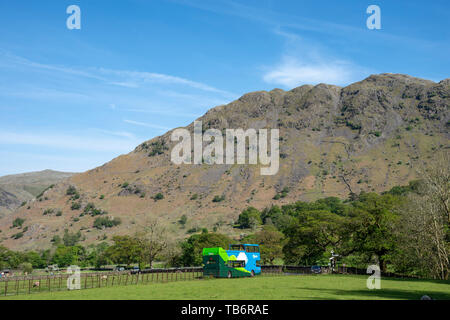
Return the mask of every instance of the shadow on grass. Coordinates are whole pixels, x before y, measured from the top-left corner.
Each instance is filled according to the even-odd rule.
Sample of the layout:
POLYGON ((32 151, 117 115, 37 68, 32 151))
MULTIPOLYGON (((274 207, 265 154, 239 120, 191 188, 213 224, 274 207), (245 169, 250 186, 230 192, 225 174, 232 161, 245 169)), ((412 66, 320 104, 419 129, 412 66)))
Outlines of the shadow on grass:
POLYGON ((427 295, 436 300, 450 300, 450 290, 448 293, 436 291, 418 290, 381 289, 377 290, 371 290, 367 289, 363 290, 349 290, 331 289, 309 288, 302 287, 298 289, 305 290, 318 291, 329 294, 338 296, 343 297, 349 296, 349 299, 355 299, 355 296, 360 297, 359 299, 363 300, 370 299, 390 299, 413 300, 419 300, 423 295, 427 295))
POLYGON ((450 286, 450 280, 446 280, 428 279, 408 278, 390 277, 382 277, 382 279, 391 281, 395 281, 414 282, 423 282, 439 284, 445 284, 450 286))

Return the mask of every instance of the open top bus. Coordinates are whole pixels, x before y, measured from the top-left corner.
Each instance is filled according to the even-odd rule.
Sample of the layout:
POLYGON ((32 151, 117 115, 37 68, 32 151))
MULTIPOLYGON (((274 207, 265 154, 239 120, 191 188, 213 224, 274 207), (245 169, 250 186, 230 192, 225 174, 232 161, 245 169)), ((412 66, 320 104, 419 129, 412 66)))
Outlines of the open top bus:
POLYGON ((203 256, 204 276, 222 277, 226 277, 230 278, 235 277, 252 277, 261 273, 260 254, 259 245, 255 244, 234 244, 229 246, 229 251, 219 247, 213 248, 203 248, 203 256))

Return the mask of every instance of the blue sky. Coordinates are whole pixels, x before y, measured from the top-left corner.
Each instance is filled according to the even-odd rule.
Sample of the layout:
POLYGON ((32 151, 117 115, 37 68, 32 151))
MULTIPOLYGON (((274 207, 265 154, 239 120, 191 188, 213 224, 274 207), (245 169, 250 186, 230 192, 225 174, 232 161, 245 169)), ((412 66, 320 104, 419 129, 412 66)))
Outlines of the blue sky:
POLYGON ((423 1, 317 1, 247 0, 243 1, 201 0, 134 0, 34 1, 16 0, 0 2, 0 175, 47 169, 67 171, 82 171, 96 167, 121 154, 129 152, 140 143, 165 132, 170 128, 187 125, 212 107, 229 102, 250 91, 293 88, 306 83, 316 84, 322 82, 344 86, 374 73, 404 73, 436 81, 450 77, 450 4, 445 0, 423 1), (376 3, 381 9, 381 30, 369 30, 366 26, 366 7, 376 3), (81 30, 69 30, 66 26, 66 7, 74 4, 81 8, 81 30))

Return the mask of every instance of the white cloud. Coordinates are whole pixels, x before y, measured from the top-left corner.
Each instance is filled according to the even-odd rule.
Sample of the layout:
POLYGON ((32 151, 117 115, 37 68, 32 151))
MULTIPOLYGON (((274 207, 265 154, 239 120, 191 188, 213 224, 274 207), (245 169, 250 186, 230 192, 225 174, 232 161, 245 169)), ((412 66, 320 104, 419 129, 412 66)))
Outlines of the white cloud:
POLYGON ((265 82, 290 88, 305 84, 315 84, 322 83, 338 85, 347 85, 353 82, 357 81, 370 74, 368 69, 361 67, 350 61, 344 60, 337 57, 332 54, 329 49, 317 43, 305 39, 294 33, 284 31, 279 28, 275 28, 272 32, 281 37, 285 43, 285 49, 280 62, 270 67, 265 67, 266 70, 263 76, 265 82))
POLYGON ((282 62, 271 68, 268 72, 264 74, 263 79, 268 83, 280 85, 291 88, 304 84, 314 84, 323 83, 339 85, 345 85, 350 83, 357 79, 359 73, 358 68, 349 63, 344 62, 337 60, 333 60, 325 62, 319 61, 306 61, 293 57, 286 56, 282 60, 282 62))

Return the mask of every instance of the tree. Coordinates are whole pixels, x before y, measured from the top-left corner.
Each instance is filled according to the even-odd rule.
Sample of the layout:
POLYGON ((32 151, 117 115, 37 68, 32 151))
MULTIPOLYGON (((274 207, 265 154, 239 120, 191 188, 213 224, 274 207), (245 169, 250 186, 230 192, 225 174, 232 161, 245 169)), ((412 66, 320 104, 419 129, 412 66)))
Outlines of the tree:
POLYGON ((255 234, 243 239, 243 242, 250 243, 259 244, 260 246, 261 259, 263 264, 273 264, 275 259, 283 257, 283 247, 284 235, 280 232, 273 226, 264 226, 262 230, 255 233, 255 234))
POLYGON ((136 239, 141 249, 141 256, 140 263, 147 262, 151 269, 155 259, 167 246, 167 242, 165 229, 162 228, 157 220, 148 220, 142 231, 141 231, 136 234, 136 239))
POLYGON ((38 252, 33 251, 29 251, 24 253, 24 261, 29 263, 31 264, 33 268, 43 268, 46 266, 46 262, 41 256, 38 252))
POLYGON ((284 232, 288 240, 286 244, 283 248, 286 263, 292 263, 300 265, 312 265, 324 258, 324 254, 329 252, 332 249, 339 249, 344 243, 348 236, 346 225, 347 225, 348 219, 326 210, 315 210, 311 211, 302 211, 290 226, 284 232))
POLYGON ((227 236, 222 234, 216 233, 202 233, 200 234, 195 234, 190 237, 181 243, 181 247, 182 253, 180 259, 180 264, 184 266, 200 266, 202 263, 202 252, 203 248, 217 247, 221 247, 227 249, 229 245, 233 241, 227 236))
POLYGON ((99 269, 103 266, 109 264, 110 260, 108 255, 107 250, 109 246, 106 242, 102 242, 92 247, 93 248, 88 255, 89 264, 95 266, 95 268, 99 269))
POLYGON ((380 195, 373 193, 367 193, 361 192, 357 200, 353 202, 349 214, 351 218, 349 221, 349 225, 352 235, 352 241, 348 243, 347 252, 356 252, 365 256, 368 263, 374 256, 380 266, 381 271, 385 272, 387 261, 390 252, 394 249, 395 243, 393 235, 391 231, 391 227, 396 221, 398 216, 394 213, 394 207, 399 204, 400 199, 390 194, 380 195))
POLYGON ((262 224, 261 215, 259 211, 256 208, 252 207, 248 207, 240 214, 237 222, 241 228, 254 228, 259 225, 262 224))
POLYGON ((59 245, 54 254, 52 259, 53 263, 61 267, 65 266, 76 265, 80 265, 83 260, 85 253, 85 249, 80 246, 69 246, 59 245))
POLYGON ((435 155, 435 162, 427 164, 427 169, 420 168, 418 172, 422 180, 415 192, 409 194, 407 200, 399 207, 398 212, 400 217, 398 223, 392 228, 395 235, 397 247, 393 255, 393 259, 397 268, 402 271, 412 272, 424 277, 432 277, 446 280, 449 276, 450 262, 450 227, 449 212, 450 182, 449 153, 435 155))
POLYGON ((141 254, 141 248, 138 241, 134 238, 130 236, 114 236, 113 238, 114 244, 107 249, 108 256, 114 263, 119 264, 125 264, 128 266, 139 261, 141 254))
POLYGON ((82 237, 81 232, 79 231, 76 233, 72 233, 65 229, 63 237, 63 242, 65 246, 74 246, 79 242, 82 237))
POLYGON ((24 262, 19 265, 19 269, 24 273, 31 274, 33 272, 33 268, 32 264, 28 262, 24 262))

